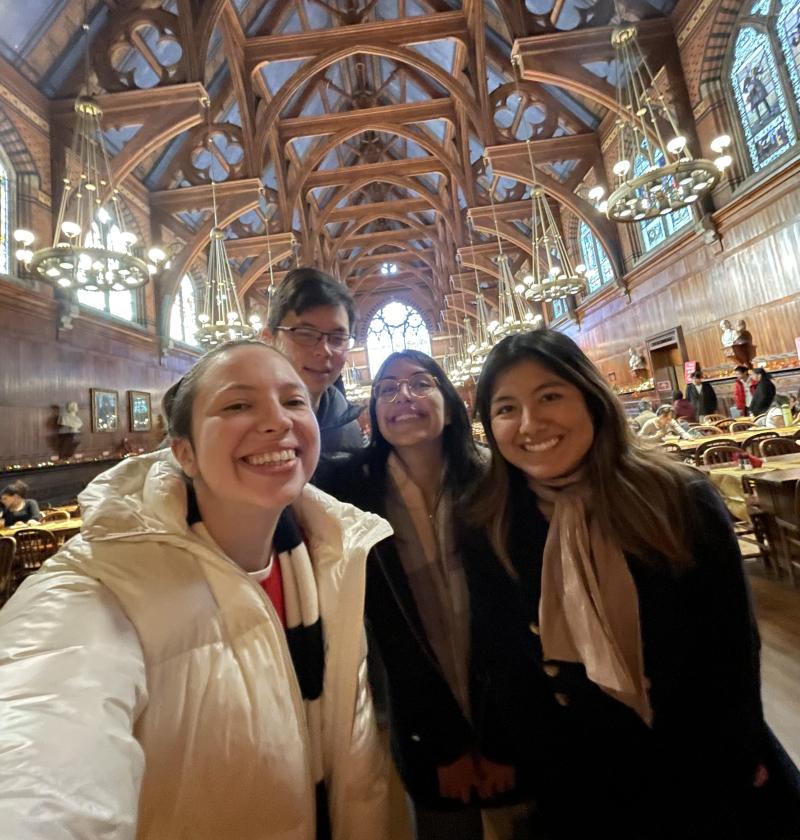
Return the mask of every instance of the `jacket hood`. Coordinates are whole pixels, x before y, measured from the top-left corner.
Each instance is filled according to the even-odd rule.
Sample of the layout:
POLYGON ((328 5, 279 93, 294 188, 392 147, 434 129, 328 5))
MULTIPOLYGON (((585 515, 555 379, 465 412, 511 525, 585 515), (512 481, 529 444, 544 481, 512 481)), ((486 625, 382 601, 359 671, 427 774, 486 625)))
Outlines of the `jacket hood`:
MULTIPOLYGON (((81 537, 88 542, 127 539, 159 539, 198 542, 187 523, 188 503, 187 483, 182 471, 170 450, 166 449, 127 459, 94 479, 79 496, 83 522, 81 537)), ((317 488, 307 485, 292 506, 305 532, 313 539, 344 549, 356 543, 369 547, 392 534, 391 526, 379 517, 338 501, 317 488)))
POLYGON ((341 427, 355 420, 362 412, 362 407, 349 403, 347 399, 337 387, 333 385, 328 387, 322 395, 317 412, 317 419, 321 431, 341 427))

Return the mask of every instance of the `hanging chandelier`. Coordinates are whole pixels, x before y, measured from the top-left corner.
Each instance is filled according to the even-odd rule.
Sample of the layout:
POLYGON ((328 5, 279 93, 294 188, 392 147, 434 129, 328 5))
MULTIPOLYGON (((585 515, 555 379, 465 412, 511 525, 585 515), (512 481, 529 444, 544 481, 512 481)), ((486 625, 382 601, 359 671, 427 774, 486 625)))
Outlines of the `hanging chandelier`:
POLYGON ((616 58, 616 80, 618 156, 613 168, 615 188, 607 200, 603 201, 604 189, 596 185, 589 193, 590 200, 614 222, 636 222, 671 213, 693 205, 698 199, 712 189, 732 161, 727 151, 731 141, 727 134, 711 142, 711 148, 719 156, 713 161, 691 156, 686 138, 677 125, 675 118, 658 88, 637 39, 637 31, 633 25, 614 28, 611 39, 616 58))
POLYGON ((526 144, 531 172, 531 270, 522 280, 524 298, 538 302, 549 302, 579 293, 583 290, 585 267, 581 263, 574 267, 544 189, 538 186, 531 142, 527 139, 526 144))
POLYGON ((63 289, 84 289, 90 291, 124 291, 144 286, 148 281, 151 267, 131 251, 137 240, 136 234, 126 230, 117 188, 111 188, 112 181, 108 154, 104 141, 101 124, 103 112, 90 90, 89 59, 89 28, 84 16, 85 81, 84 86, 85 94, 79 95, 75 102, 76 123, 70 152, 66 153, 63 189, 51 247, 31 251, 36 236, 25 228, 14 232, 14 238, 19 246, 15 256, 38 278, 63 289), (103 206, 110 189, 110 207, 103 206))

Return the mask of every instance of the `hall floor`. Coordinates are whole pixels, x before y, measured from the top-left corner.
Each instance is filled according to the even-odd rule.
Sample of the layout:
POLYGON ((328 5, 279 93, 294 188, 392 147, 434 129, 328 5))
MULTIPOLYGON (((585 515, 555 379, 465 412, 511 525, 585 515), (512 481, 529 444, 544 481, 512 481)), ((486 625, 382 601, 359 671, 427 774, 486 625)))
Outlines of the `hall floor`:
POLYGON ((766 719, 795 763, 800 765, 800 587, 793 587, 786 581, 777 579, 765 573, 756 561, 747 561, 748 573, 754 596, 755 606, 762 642, 762 692, 766 719))

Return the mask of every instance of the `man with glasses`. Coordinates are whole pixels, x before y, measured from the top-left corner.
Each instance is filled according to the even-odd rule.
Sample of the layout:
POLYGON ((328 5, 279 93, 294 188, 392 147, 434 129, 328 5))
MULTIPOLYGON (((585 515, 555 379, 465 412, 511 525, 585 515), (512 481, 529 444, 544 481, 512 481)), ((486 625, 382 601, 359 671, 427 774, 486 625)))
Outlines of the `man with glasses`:
POLYGON ((322 453, 328 454, 362 447, 362 434, 357 420, 362 408, 350 404, 345 397, 340 378, 348 353, 354 342, 355 309, 353 299, 346 287, 325 273, 313 268, 296 268, 289 272, 272 299, 265 337, 287 356, 310 391, 320 428, 322 453))

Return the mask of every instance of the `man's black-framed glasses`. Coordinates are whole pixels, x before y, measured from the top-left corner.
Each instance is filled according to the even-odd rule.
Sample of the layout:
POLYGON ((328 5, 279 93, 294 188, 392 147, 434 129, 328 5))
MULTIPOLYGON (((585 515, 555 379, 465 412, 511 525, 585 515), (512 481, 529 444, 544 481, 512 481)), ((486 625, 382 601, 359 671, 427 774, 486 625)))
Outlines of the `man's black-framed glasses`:
POLYGON ((352 348, 355 340, 354 336, 340 331, 324 332, 313 327, 299 326, 293 327, 277 326, 276 330, 287 332, 292 340, 300 346, 313 347, 324 339, 330 349, 338 351, 346 351, 352 348))
POLYGON ((438 380, 430 374, 423 372, 413 374, 407 378, 385 377, 374 384, 372 390, 375 399, 384 402, 393 402, 397 397, 403 384, 406 384, 410 395, 417 398, 425 398, 438 388, 438 380))

